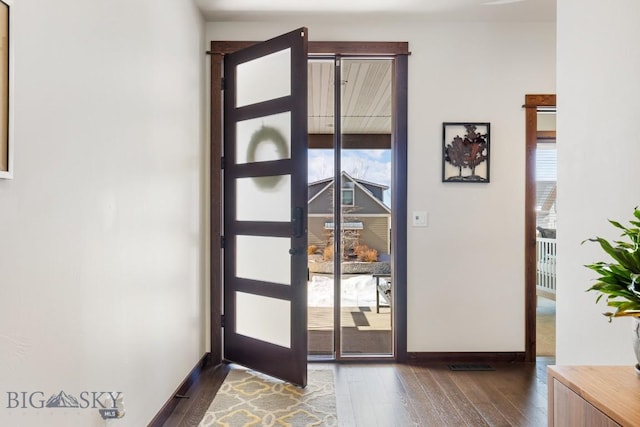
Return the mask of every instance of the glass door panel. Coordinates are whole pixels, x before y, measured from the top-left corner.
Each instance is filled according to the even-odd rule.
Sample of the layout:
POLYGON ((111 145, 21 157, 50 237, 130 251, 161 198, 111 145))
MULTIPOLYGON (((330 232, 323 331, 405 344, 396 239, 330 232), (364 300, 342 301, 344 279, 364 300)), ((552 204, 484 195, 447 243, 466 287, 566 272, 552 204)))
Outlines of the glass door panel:
POLYGON ((277 114, 245 120, 238 122, 236 128, 237 135, 236 154, 236 164, 242 164, 252 162, 260 162, 278 160, 290 158, 291 149, 290 145, 291 137, 291 111, 277 114))
POLYGON ((334 257, 333 235, 334 213, 334 185, 333 181, 335 157, 334 142, 334 59, 313 59, 308 62, 309 83, 308 88, 308 126, 309 132, 308 169, 308 267, 309 271, 308 284, 308 349, 310 358, 335 358, 335 306, 334 257))
POLYGON ((289 330, 291 326, 291 320, 288 314, 290 311, 290 302, 274 298, 240 292, 236 292, 236 313, 237 317, 236 328, 236 332, 243 335, 263 341, 275 344, 283 347, 290 348, 291 343, 289 330))
POLYGON ((556 263, 557 255, 556 244, 557 224, 556 220, 557 214, 556 198, 557 184, 556 111, 555 107, 538 107, 537 124, 536 167, 535 171, 536 183, 536 286, 536 356, 555 357, 556 283, 556 263))
POLYGON ((238 235, 236 238, 236 277, 246 279, 275 283, 287 286, 291 286, 291 277, 290 258, 291 238, 238 235))
POLYGON ((283 97, 291 95, 291 49, 287 48, 279 51, 244 62, 238 65, 236 72, 238 84, 236 94, 236 107, 240 107, 283 97), (270 76, 267 84, 262 76, 270 76))
POLYGON ((393 293, 391 261, 391 235, 392 213, 391 209, 392 149, 392 80, 393 58, 330 58, 310 60, 308 65, 309 193, 308 213, 309 239, 309 295, 308 300, 309 355, 313 357, 324 356, 339 359, 376 356, 393 357, 393 293))
POLYGON ((285 222, 290 220, 291 216, 291 179, 290 175, 279 175, 273 176, 241 178, 236 179, 236 217, 238 221, 264 221, 285 222))
POLYGON ((391 263, 391 208, 392 146, 391 142, 392 108, 392 58, 344 58, 341 62, 341 92, 340 121, 341 137, 339 190, 339 230, 337 234, 340 248, 340 314, 341 356, 389 356, 393 354, 393 330, 392 326, 393 290, 391 263))

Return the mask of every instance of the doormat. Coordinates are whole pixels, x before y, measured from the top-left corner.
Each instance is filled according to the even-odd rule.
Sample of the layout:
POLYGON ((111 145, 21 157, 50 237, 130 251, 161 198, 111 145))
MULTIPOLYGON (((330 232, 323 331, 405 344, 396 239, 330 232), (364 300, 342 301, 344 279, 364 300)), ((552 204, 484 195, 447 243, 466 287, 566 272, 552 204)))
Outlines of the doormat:
POLYGON ((307 387, 303 389, 282 381, 251 370, 232 369, 226 378, 200 423, 199 427, 220 426, 240 427, 245 426, 337 426, 336 404, 333 372, 329 370, 309 370, 307 387))
POLYGON ((495 368, 487 364, 449 364, 448 367, 453 371, 495 371, 495 368))

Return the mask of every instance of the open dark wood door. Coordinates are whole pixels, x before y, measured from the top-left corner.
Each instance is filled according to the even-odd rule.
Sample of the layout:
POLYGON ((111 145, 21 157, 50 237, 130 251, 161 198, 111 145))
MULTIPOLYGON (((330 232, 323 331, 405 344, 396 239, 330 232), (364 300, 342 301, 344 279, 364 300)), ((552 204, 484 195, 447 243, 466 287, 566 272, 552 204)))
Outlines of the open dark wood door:
POLYGON ((224 63, 224 260, 224 359, 231 361, 301 386, 306 386, 307 374, 307 144, 307 29, 303 28, 225 56, 224 63))

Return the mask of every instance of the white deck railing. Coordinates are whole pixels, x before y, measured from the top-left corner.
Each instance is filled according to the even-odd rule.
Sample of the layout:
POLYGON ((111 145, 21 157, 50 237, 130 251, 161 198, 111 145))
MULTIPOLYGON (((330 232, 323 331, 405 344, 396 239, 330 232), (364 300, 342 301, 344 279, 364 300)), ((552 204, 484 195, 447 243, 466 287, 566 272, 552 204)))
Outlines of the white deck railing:
POLYGON ((536 239, 537 265, 537 289, 547 294, 553 294, 555 297, 556 289, 556 239, 546 238, 539 238, 536 239))

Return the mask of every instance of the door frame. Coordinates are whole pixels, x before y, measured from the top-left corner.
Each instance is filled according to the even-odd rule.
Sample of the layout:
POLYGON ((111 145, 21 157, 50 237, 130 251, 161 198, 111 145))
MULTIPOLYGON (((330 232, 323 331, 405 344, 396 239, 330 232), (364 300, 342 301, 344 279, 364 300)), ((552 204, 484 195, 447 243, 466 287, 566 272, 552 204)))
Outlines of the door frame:
POLYGON ((536 263, 536 213, 535 209, 536 199, 536 153, 538 136, 537 125, 537 107, 553 107, 557 106, 555 94, 541 94, 537 95, 525 95, 525 132, 525 214, 524 237, 525 246, 524 250, 525 256, 525 362, 536 362, 536 308, 537 304, 536 285, 536 263))
MULTIPOLYGON (((308 54, 338 54, 348 56, 385 56, 394 57, 393 87, 395 95, 393 106, 393 114, 396 119, 393 124, 392 137, 394 145, 393 182, 394 196, 392 200, 393 222, 392 244, 394 248, 392 256, 394 292, 393 296, 401 310, 394 310, 393 321, 395 328, 394 340, 395 356, 392 360, 399 362, 407 362, 407 264, 407 112, 408 90, 408 42, 310 42, 308 42, 308 54)), ((222 178, 223 130, 223 99, 222 84, 224 55, 257 43, 253 41, 211 41, 210 46, 210 92, 210 196, 209 200, 210 216, 210 255, 209 259, 210 271, 209 298, 210 308, 210 351, 208 363, 216 365, 222 363, 223 322, 222 318, 223 294, 223 254, 221 244, 223 233, 223 182, 222 178)))

